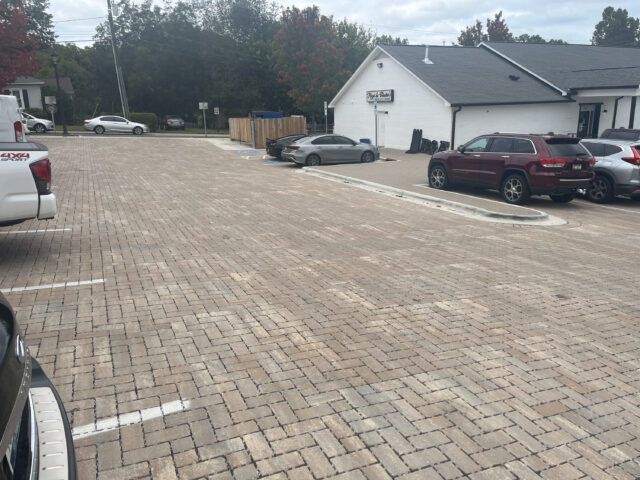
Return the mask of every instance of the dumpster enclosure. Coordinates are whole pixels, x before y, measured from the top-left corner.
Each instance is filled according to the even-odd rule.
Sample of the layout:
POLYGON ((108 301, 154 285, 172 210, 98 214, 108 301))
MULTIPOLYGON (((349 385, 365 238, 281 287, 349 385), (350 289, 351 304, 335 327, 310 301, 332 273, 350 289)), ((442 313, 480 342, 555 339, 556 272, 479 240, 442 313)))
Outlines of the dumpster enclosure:
POLYGON ((257 118, 253 119, 249 118, 229 118, 229 123, 230 139, 250 143, 256 148, 265 148, 267 138, 277 138, 282 136, 306 133, 306 120, 304 116, 290 116, 292 117, 274 118, 257 118), (254 124, 252 133, 252 121, 254 124))

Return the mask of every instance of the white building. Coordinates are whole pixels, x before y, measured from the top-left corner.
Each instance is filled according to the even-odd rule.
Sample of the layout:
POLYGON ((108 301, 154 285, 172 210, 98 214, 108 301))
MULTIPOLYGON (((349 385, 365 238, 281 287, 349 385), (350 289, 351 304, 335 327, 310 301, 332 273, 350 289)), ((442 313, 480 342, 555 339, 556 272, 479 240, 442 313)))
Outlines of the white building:
POLYGON ((41 109, 43 108, 42 101, 41 88, 45 85, 45 81, 30 77, 18 77, 13 83, 8 85, 2 90, 7 90, 17 98, 19 106, 23 108, 36 108, 41 109))
POLYGON ((482 134, 497 132, 576 134, 582 138, 597 137, 606 127, 640 128, 640 108, 636 109, 637 98, 640 94, 640 48, 601 47, 585 45, 562 45, 486 42, 477 47, 407 46, 377 46, 369 55, 330 103, 334 111, 335 132, 357 139, 370 138, 380 146, 402 149, 409 148, 413 129, 423 129, 423 138, 450 142, 454 147, 482 134))

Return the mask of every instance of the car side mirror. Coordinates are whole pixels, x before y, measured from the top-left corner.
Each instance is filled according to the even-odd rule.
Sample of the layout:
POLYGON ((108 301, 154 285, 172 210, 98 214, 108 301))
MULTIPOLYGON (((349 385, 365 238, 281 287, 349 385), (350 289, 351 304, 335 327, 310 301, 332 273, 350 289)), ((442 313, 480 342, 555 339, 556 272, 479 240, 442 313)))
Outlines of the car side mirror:
POLYGON ((465 148, 464 145, 460 145, 457 147, 457 151, 461 153, 464 153, 465 152, 465 148))

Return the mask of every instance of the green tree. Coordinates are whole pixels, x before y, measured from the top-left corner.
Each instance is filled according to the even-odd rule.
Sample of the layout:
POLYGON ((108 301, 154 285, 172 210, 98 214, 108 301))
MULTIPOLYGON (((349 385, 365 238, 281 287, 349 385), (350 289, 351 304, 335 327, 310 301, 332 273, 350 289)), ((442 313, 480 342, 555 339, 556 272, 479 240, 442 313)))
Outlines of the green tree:
POLYGON ((487 35, 483 32, 483 26, 480 20, 476 20, 475 25, 469 26, 462 30, 458 38, 459 45, 464 46, 475 46, 484 41, 487 41, 488 39, 487 35))
POLYGON ((514 38, 515 42, 526 43, 549 44, 566 44, 568 43, 560 39, 551 39, 548 41, 539 35, 536 34, 532 35, 526 34, 522 34, 514 38))
POLYGON ((487 36, 489 41, 500 42, 513 42, 514 38, 509 29, 505 21, 502 17, 502 11, 499 11, 495 16, 493 20, 487 19, 486 25, 487 29, 487 36))
POLYGON ((602 20, 596 24, 592 39, 592 45, 613 46, 636 46, 640 45, 640 18, 629 17, 628 10, 618 8, 617 10, 610 6, 607 6, 602 13, 602 20))
POLYGON ((408 39, 404 38, 397 37, 393 37, 389 35, 384 34, 376 37, 374 43, 377 45, 408 45, 409 43, 408 39))

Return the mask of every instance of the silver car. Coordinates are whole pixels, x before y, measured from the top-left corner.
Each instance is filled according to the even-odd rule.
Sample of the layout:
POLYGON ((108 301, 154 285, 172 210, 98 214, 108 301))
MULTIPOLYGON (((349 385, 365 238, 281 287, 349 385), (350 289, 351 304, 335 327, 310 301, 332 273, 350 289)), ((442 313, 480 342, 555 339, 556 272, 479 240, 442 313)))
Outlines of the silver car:
POLYGON ((370 144, 356 142, 344 136, 332 134, 319 135, 304 137, 285 147, 282 151, 282 158, 300 165, 314 166, 324 164, 354 162, 371 162, 379 158, 379 152, 377 148, 370 144))
POLYGON ((41 134, 54 130, 54 124, 51 120, 38 118, 34 116, 24 112, 22 112, 22 116, 23 120, 26 124, 28 130, 41 134))
POLYGON ((586 139, 581 141, 582 145, 587 148, 596 160, 594 168, 596 174, 592 186, 587 191, 587 198, 593 202, 602 203, 610 202, 618 194, 640 195, 640 141, 635 141, 611 139, 586 139))
POLYGON ((102 134, 106 132, 131 133, 135 135, 141 135, 150 132, 150 129, 147 125, 130 121, 125 118, 117 116, 108 115, 106 116, 96 117, 92 119, 84 121, 84 130, 93 131, 97 134, 102 134))

